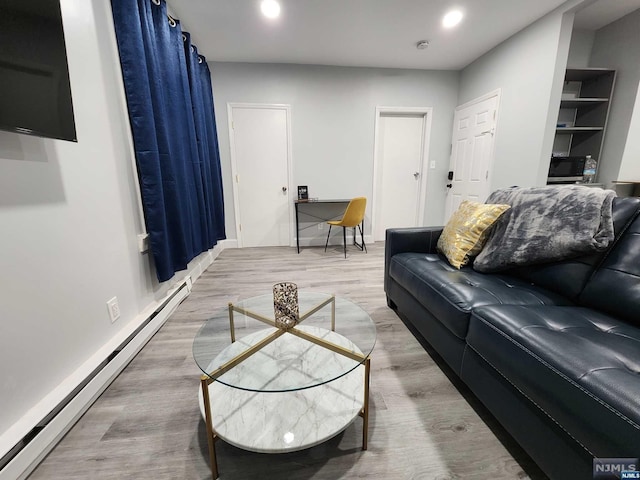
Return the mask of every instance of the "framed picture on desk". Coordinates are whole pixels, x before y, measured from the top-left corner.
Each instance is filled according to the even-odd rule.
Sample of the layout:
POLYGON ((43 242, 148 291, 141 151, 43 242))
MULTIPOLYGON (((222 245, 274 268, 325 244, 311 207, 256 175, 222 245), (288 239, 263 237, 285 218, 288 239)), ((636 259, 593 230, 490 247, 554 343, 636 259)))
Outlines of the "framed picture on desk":
POLYGON ((308 193, 308 187, 306 186, 298 186, 298 200, 301 201, 308 201, 309 198, 308 193))

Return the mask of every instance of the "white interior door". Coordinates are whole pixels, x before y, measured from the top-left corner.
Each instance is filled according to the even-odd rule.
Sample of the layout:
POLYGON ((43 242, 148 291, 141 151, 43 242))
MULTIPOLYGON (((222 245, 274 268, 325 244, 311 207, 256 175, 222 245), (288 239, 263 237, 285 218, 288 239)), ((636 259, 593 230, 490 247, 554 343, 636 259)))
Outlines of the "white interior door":
POLYGON ((381 113, 378 118, 377 139, 376 205, 374 223, 374 241, 381 241, 385 239, 386 228, 399 227, 411 227, 420 225, 422 181, 424 157, 427 113, 381 113))
POLYGON ((234 171, 234 192, 238 242, 239 247, 272 246, 284 246, 290 244, 290 210, 291 206, 289 188, 289 143, 288 108, 284 106, 260 106, 230 105, 230 132, 234 171))
POLYGON ((453 173, 453 178, 449 180, 447 197, 445 205, 445 224, 464 199, 479 202, 484 202, 489 193, 489 178, 492 161, 498 101, 498 93, 480 100, 471 102, 456 108, 452 136, 452 150, 450 162, 450 169, 453 173))

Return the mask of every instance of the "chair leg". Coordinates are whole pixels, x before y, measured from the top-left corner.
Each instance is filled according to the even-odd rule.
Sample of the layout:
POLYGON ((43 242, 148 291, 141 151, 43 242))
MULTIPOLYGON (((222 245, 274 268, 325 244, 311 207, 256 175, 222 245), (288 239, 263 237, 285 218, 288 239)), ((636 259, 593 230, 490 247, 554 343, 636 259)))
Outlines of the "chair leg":
POLYGON ((360 249, 362 251, 364 251, 368 253, 366 247, 364 240, 363 231, 362 225, 358 225, 357 227, 361 235, 361 242, 362 243, 358 244, 356 239, 357 239, 356 227, 353 228, 354 231, 353 234, 354 245, 360 249))
POLYGON ((362 246, 364 249, 365 253, 368 253, 365 242, 364 241, 363 230, 361 226, 359 225, 358 224, 359 231, 360 229, 361 238, 361 242, 362 246))
POLYGON ((344 252, 344 256, 346 260, 346 227, 343 226, 343 238, 344 252))
POLYGON ((330 234, 331 230, 331 225, 329 225, 329 230, 325 246, 325 252, 326 252, 328 244, 330 234))

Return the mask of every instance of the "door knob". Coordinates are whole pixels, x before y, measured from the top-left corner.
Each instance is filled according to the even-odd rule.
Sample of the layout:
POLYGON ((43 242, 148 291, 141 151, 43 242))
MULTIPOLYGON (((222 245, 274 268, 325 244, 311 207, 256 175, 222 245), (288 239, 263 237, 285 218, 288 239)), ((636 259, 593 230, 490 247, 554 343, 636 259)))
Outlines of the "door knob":
POLYGON ((420 174, 419 172, 415 172, 413 175, 415 179, 419 179, 417 178, 421 175, 420 174))
POLYGON ((450 183, 446 185, 446 188, 452 188, 452 184, 450 183))
POLYGON ((282 187, 282 192, 285 193, 286 193, 287 189, 287 187, 285 186, 282 187))

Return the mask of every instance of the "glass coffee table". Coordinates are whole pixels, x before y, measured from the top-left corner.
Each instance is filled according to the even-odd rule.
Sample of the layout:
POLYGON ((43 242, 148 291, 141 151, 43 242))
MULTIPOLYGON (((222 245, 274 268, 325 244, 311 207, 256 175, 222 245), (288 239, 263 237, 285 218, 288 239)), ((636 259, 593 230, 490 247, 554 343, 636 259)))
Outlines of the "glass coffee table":
POLYGON ((269 294, 243 300, 224 309, 206 321, 194 339, 193 349, 194 360, 203 372, 199 394, 201 412, 206 423, 212 474, 214 479, 218 477, 215 443, 218 439, 245 450, 268 453, 292 452, 317 445, 333 437, 345 429, 359 416, 363 416, 363 449, 367 448, 370 355, 375 344, 376 332, 374 323, 364 310, 349 300, 322 293, 299 291, 298 296, 300 321, 295 327, 277 328, 274 318, 273 296, 269 294))

